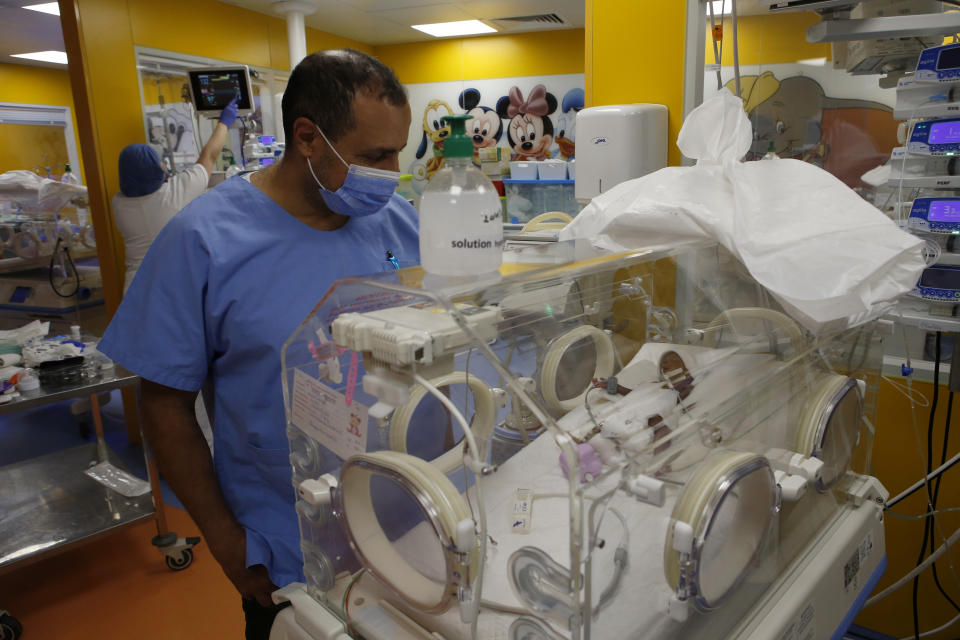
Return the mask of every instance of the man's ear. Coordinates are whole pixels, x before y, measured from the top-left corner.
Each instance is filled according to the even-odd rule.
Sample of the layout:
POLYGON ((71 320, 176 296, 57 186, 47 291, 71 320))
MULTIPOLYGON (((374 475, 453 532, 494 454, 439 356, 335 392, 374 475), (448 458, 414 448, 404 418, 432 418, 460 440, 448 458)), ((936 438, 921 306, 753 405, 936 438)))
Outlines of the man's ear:
POLYGON ((315 124, 309 118, 303 117, 298 117, 293 124, 293 141, 288 141, 288 147, 292 143, 300 154, 305 157, 312 156, 318 143, 323 145, 323 141, 319 134, 315 124))

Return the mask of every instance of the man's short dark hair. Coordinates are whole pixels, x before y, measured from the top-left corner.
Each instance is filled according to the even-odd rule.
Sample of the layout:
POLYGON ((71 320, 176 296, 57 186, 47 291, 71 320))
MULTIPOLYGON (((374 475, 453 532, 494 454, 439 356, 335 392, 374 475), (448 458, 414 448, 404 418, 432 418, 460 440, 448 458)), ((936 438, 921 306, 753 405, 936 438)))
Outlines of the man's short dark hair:
POLYGON ((318 125, 332 142, 354 128, 356 124, 352 108, 353 99, 358 92, 367 90, 395 107, 407 104, 406 92, 391 69, 366 53, 351 49, 315 52, 302 60, 291 73, 282 101, 283 128, 288 144, 292 144, 293 124, 298 117, 306 117, 318 125))

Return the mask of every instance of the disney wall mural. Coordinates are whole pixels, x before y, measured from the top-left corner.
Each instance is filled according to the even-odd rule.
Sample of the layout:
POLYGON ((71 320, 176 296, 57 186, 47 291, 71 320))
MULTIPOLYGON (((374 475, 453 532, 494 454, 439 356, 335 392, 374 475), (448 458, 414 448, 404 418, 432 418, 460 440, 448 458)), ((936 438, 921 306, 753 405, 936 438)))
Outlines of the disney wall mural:
MULTIPOLYGON (((753 130, 753 141, 745 160, 759 159, 770 151, 782 158, 799 159, 820 166, 852 188, 864 186, 859 176, 888 160, 896 141, 897 122, 893 118, 891 100, 895 98, 894 91, 878 90, 876 76, 854 76, 828 66, 814 66, 803 64, 765 65, 754 74, 749 68, 742 69, 741 96, 753 130)), ((708 74, 705 81, 705 97, 716 90, 716 75, 708 74)), ((723 84, 733 92, 735 83, 731 78, 723 84)), ((733 75, 724 67, 723 79, 733 75)))
POLYGON ((412 174, 414 189, 421 193, 430 178, 444 165, 443 145, 451 130, 441 121, 444 115, 465 113, 472 116, 465 126, 474 144, 474 164, 481 166, 481 149, 487 159, 492 154, 506 160, 542 160, 553 158, 569 161, 575 157, 575 114, 584 108, 584 74, 566 74, 555 76, 511 78, 407 85, 412 113, 410 141, 400 158, 401 171, 412 174))

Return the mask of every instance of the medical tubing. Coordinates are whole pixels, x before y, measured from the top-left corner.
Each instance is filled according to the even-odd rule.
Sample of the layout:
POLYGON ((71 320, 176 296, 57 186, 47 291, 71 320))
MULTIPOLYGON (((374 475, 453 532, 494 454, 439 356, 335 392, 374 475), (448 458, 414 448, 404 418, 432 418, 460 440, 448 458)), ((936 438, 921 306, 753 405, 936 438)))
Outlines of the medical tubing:
MULTIPOLYGON (((906 385, 886 375, 880 376, 909 400, 911 404, 923 408, 930 407, 930 402, 921 392, 912 390, 912 385, 906 385)), ((906 366, 910 367, 909 360, 906 366)))
POLYGON ((622 577, 626 569, 628 559, 629 531, 625 517, 616 509, 610 506, 607 510, 615 515, 620 521, 623 527, 624 534, 623 538, 614 553, 614 574, 601 594, 593 613, 595 620, 601 610, 607 606, 619 590, 622 577))
POLYGON ((925 486, 927 482, 939 476, 960 462, 960 452, 939 467, 935 469, 926 477, 919 480, 896 496, 886 502, 885 508, 892 507, 907 497, 925 486))
POLYGON ((733 40, 733 60, 736 94, 739 98, 741 95, 741 82, 738 49, 738 27, 737 4, 737 0, 731 0, 733 40))
POLYGON ((896 582, 877 594, 868 599, 863 607, 868 607, 885 598, 905 585, 921 573, 941 556, 951 546, 960 538, 960 529, 957 529, 934 553, 929 556, 920 564, 896 582))
MULTIPOLYGON (((926 472, 928 476, 932 470, 933 444, 933 434, 939 394, 939 378, 941 359, 941 343, 942 333, 937 330, 935 344, 935 356, 933 386, 933 395, 928 422, 926 464, 926 472)), ((919 638, 919 605, 918 601, 919 575, 913 579, 912 590, 912 621, 915 638, 919 638)), ((930 533, 930 519, 925 519, 924 524, 924 529, 921 547, 918 557, 917 566, 921 563, 925 556, 930 533)), ((927 511, 934 510, 931 503, 932 497, 929 481, 925 479, 925 486, 927 490, 927 511)))
POLYGON ((954 618, 937 628, 921 633, 916 636, 910 636, 900 640, 914 640, 914 638, 925 638, 945 630, 957 623, 960 619, 960 614, 954 617, 954 618))
MULTIPOLYGON (((486 514, 482 489, 481 474, 474 472, 474 486, 476 490, 479 516, 479 556, 477 574, 474 584, 471 629, 471 638, 477 638, 477 627, 482 590, 482 582, 486 556, 487 527, 486 514)), ((474 435, 465 418, 452 401, 443 394, 429 381, 419 374, 414 373, 414 380, 425 388, 444 405, 461 426, 469 449, 475 461, 479 464, 483 463, 474 435)), ((469 491, 469 487, 465 487, 465 491, 469 491)))
MULTIPOLYGON (((69 250, 69 245, 63 242, 62 238, 58 237, 55 244, 53 253, 51 255, 49 264, 48 275, 49 282, 54 293, 60 297, 65 298, 71 298, 77 295, 80 289, 80 276, 69 250), (54 280, 54 272, 55 262, 59 252, 61 244, 64 246, 63 253, 76 280, 76 284, 72 292, 68 294, 62 293, 58 288, 54 280)), ((64 265, 65 276, 70 277, 67 272, 66 265, 64 265)))
MULTIPOLYGON (((711 40, 713 48, 715 66, 716 64, 717 88, 718 91, 722 90, 721 61, 717 43, 717 41, 713 36, 713 32, 716 26, 715 15, 712 1, 708 0, 707 5, 709 9, 711 30, 711 40)), ((722 27, 722 15, 721 17, 721 29, 722 27)))
MULTIPOLYGON (((928 510, 932 516, 927 520, 930 524, 931 532, 929 543, 930 551, 933 552, 934 535, 939 528, 935 519, 938 498, 943 477, 939 475, 935 480, 932 499, 928 510)), ((946 419, 942 447, 940 464, 942 465, 945 461, 949 443, 949 437, 952 415, 952 409, 955 392, 951 391, 948 398, 946 419)), ((960 606, 946 593, 941 584, 937 571, 936 562, 931 568, 935 584, 945 599, 960 613, 960 606)), ((953 574, 952 563, 950 567, 953 574)))
POLYGON ((890 515, 905 520, 920 520, 944 513, 960 512, 960 507, 952 507, 937 510, 932 512, 929 511, 919 515, 912 516, 899 513, 886 508, 885 512, 890 515))
POLYGON ((238 117, 242 130, 242 134, 240 143, 240 153, 241 157, 242 169, 246 169, 246 162, 243 147, 245 143, 246 135, 246 128, 243 116, 238 117))

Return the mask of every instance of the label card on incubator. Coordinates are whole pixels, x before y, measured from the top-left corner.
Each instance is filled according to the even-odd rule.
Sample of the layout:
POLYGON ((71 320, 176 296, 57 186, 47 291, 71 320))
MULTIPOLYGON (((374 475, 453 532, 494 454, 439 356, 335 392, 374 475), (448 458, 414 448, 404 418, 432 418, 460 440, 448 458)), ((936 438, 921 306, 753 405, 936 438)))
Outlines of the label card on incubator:
POLYGON ((292 399, 292 420, 294 424, 342 459, 366 452, 368 408, 355 401, 348 406, 343 395, 298 369, 294 374, 294 381, 292 399))

